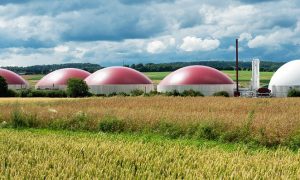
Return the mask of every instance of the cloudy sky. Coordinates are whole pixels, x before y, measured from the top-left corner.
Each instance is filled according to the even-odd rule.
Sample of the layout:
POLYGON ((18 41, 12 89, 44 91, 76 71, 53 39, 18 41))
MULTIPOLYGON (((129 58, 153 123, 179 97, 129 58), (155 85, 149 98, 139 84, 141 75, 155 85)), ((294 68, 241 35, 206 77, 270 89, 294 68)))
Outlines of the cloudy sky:
POLYGON ((253 58, 258 58, 262 60, 287 61, 300 58, 300 0, 164 0, 0 0, 0 66, 8 66, 12 65, 25 66, 43 64, 82 62, 97 63, 105 66, 114 65, 122 65, 123 61, 127 64, 136 63, 154 63, 180 61, 215 60, 233 60, 235 38, 240 38, 240 55, 242 60, 249 60, 253 58))

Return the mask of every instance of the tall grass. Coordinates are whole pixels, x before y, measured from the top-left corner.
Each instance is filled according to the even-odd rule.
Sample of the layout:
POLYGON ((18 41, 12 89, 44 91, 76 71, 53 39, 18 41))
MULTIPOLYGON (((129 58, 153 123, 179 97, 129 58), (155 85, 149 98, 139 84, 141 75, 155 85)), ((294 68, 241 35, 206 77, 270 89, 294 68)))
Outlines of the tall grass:
POLYGON ((293 144, 293 147, 300 146, 298 138, 300 133, 300 114, 298 110, 300 106, 300 99, 295 98, 283 99, 254 99, 211 97, 162 97, 123 97, 72 99, 10 99, 0 100, 1 120, 14 127, 32 127, 77 130, 102 131, 107 132, 145 132, 161 134, 171 138, 178 138, 182 137, 211 139, 229 142, 254 142, 268 146, 288 144, 293 144), (15 110, 18 101, 19 111, 15 110))

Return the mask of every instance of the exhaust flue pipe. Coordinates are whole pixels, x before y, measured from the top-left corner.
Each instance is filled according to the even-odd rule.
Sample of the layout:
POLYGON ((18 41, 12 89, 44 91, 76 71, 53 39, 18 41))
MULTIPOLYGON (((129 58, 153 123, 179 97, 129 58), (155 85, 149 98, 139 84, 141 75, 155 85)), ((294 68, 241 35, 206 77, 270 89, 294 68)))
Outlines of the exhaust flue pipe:
POLYGON ((238 73, 239 69, 238 58, 239 60, 238 53, 238 39, 236 39, 236 69, 235 67, 236 71, 236 90, 235 95, 236 97, 240 96, 239 87, 239 79, 238 76, 239 78, 238 73))

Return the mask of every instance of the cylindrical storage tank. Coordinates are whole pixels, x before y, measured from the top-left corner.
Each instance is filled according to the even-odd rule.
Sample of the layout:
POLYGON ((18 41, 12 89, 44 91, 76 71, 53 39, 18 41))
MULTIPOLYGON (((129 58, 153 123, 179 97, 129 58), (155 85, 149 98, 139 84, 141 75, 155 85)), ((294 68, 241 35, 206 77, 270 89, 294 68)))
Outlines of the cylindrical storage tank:
POLYGON ((85 80, 90 88, 90 92, 94 94, 103 94, 108 95, 114 93, 121 93, 121 92, 129 94, 131 91, 136 90, 141 90, 147 93, 155 89, 150 79, 142 73, 135 70, 127 67, 116 66, 114 67, 110 67, 99 70, 92 74, 88 77, 85 80))
POLYGON ((0 69, 0 76, 4 78, 6 81, 8 85, 8 88, 11 89, 15 90, 20 89, 24 89, 29 88, 29 83, 23 78, 19 75, 9 70, 8 70, 1 68, 0 69))
POLYGON ((60 69, 52 72, 43 77, 36 85, 35 87, 36 89, 49 90, 65 90, 67 87, 67 83, 69 79, 74 78, 81 79, 83 80, 90 75, 90 73, 86 71, 80 69, 72 68, 63 68, 65 69, 60 69))
POLYGON ((269 85, 269 89, 270 89, 273 96, 278 97, 287 97, 288 91, 291 89, 295 89, 300 90, 300 60, 294 60, 287 63, 282 66, 275 72, 270 81, 269 85))
POLYGON ((206 66, 196 65, 194 66, 188 66, 177 70, 173 72, 164 78, 159 84, 157 88, 158 92, 171 92, 175 90, 181 93, 186 90, 192 90, 201 92, 204 96, 210 96, 217 92, 224 91, 228 92, 230 96, 233 96, 234 90, 234 82, 227 75, 220 71, 216 69, 206 66))

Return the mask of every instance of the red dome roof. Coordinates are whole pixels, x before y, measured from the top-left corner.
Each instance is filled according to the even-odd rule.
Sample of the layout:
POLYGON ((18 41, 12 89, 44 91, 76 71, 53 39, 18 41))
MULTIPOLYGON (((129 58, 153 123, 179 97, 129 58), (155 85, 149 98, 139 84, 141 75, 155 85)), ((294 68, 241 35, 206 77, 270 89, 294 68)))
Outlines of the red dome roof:
POLYGON ((133 69, 126 67, 116 66, 118 67, 110 67, 99 70, 91 75, 85 79, 88 85, 100 85, 119 84, 152 84, 151 80, 146 76, 140 72, 137 71, 133 69))
POLYGON ((65 69, 60 69, 52 72, 43 77, 36 85, 37 86, 52 86, 53 84, 56 85, 67 85, 67 81, 72 78, 76 78, 84 80, 84 79, 90 75, 90 73, 86 71, 80 69, 72 68, 63 68, 65 69))
POLYGON ((6 81, 8 85, 22 85, 20 84, 25 85, 23 84, 28 85, 28 84, 22 77, 15 73, 11 71, 4 69, 0 68, 0 76, 2 76, 6 81))
POLYGON ((234 83, 227 75, 216 69, 210 67, 204 66, 196 65, 194 66, 188 66, 177 70, 173 72, 166 77, 161 81, 159 85, 181 85, 212 84, 232 84, 234 83))

